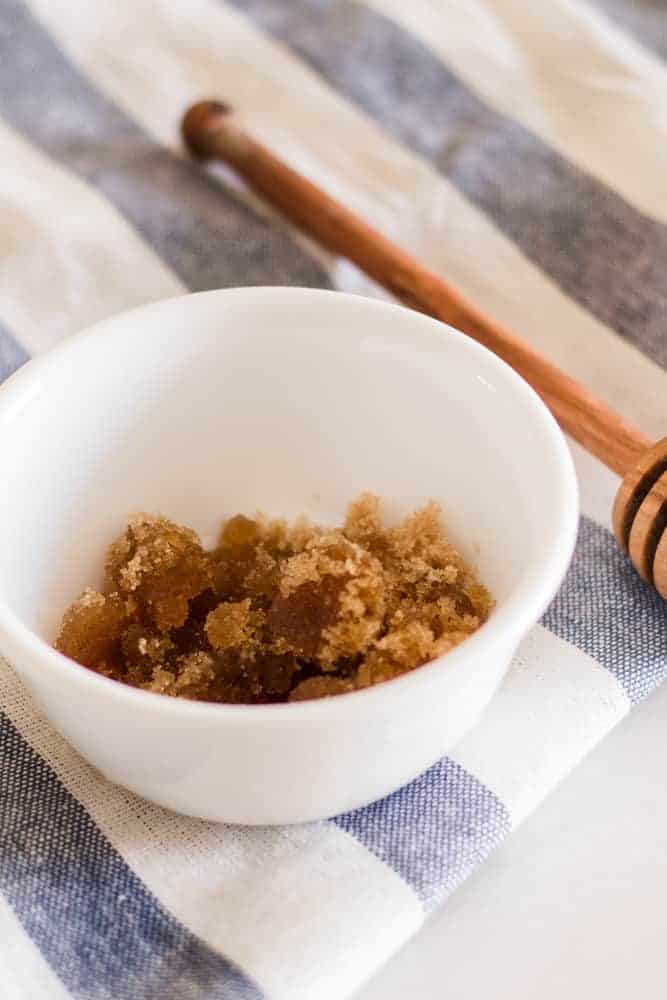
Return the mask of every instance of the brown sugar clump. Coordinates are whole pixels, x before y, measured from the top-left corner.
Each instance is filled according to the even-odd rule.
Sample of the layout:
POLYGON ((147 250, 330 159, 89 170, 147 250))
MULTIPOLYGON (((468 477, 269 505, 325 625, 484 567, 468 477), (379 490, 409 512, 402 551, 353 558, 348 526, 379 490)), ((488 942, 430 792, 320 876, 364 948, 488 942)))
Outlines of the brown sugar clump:
POLYGON ((254 641, 256 630, 261 624, 263 617, 262 612, 252 612, 251 607, 251 599, 247 598, 238 602, 220 603, 206 618, 205 630, 208 641, 215 650, 222 651, 229 649, 239 649, 250 646, 254 641))
POLYGON ((353 561, 339 600, 339 612, 335 621, 327 627, 323 634, 323 642, 318 656, 324 670, 335 670, 338 661, 366 653, 382 631, 385 607, 385 574, 381 563, 371 555, 361 550, 361 555, 353 561))
POLYGON ((329 575, 318 583, 313 580, 305 581, 285 596, 279 593, 272 602, 267 614, 266 622, 268 637, 274 649, 281 652, 291 652, 304 658, 315 658, 322 643, 324 630, 336 620, 339 613, 341 592, 344 582, 329 575))
POLYGON ((370 551, 376 553, 383 552, 386 547, 386 534, 384 530, 380 510, 380 498, 370 493, 363 493, 349 505, 344 523, 343 532, 348 539, 361 545, 370 551))
POLYGON ((121 641, 121 651, 126 669, 126 681, 136 686, 141 686, 150 679, 155 669, 165 663, 171 655, 175 648, 174 644, 168 636, 156 633, 151 629, 139 623, 133 623, 125 627, 121 641))
POLYGON ((417 621, 413 621, 389 632, 377 642, 358 671, 357 678, 359 686, 366 686, 390 679, 426 662, 433 657, 434 635, 429 626, 417 621))
POLYGON ((289 698, 289 702, 316 699, 355 690, 355 683, 342 678, 328 676, 314 676, 299 683, 291 692, 289 698))
POLYGON ((287 525, 282 521, 267 521, 260 517, 253 519, 237 514, 224 523, 218 546, 213 555, 215 589, 220 598, 238 600, 248 596, 269 599, 275 594, 279 580, 279 560, 293 551, 288 540, 287 525))
POLYGON ((154 668, 151 679, 140 686, 147 690, 167 695, 195 698, 200 698, 201 692, 207 689, 215 677, 215 662, 212 656, 205 652, 201 651, 176 658, 172 665, 172 670, 160 665, 154 668))
POLYGON ((110 581, 121 593, 132 594, 138 602, 144 614, 162 633, 184 624, 188 616, 189 600, 211 585, 210 565, 196 533, 163 517, 140 514, 132 518, 123 536, 111 546, 107 559, 107 574, 110 581))
POLYGON ((276 654, 262 650, 243 663, 244 684, 256 692, 256 696, 259 700, 270 701, 284 700, 286 695, 291 691, 297 675, 301 670, 299 662, 293 654, 276 654))
POLYGON ((64 616, 55 646, 60 652, 86 666, 97 669, 101 663, 110 666, 119 656, 123 632, 130 620, 130 613, 126 603, 116 592, 106 596, 88 587, 81 596, 73 603, 64 616))
POLYGON ((346 538, 341 532, 331 532, 311 538, 300 553, 286 560, 282 568, 279 594, 273 601, 267 616, 267 626, 278 648, 290 650, 298 655, 316 659, 324 671, 336 670, 337 660, 365 652, 381 629, 384 609, 382 564, 360 546, 346 538))
POLYGON ((65 613, 56 648, 92 669, 130 685, 168 696, 238 704, 253 704, 314 699, 361 689, 397 677, 452 649, 482 625, 492 608, 491 596, 445 535, 438 506, 431 502, 393 527, 385 527, 378 497, 363 493, 349 508, 341 529, 320 528, 301 518, 292 524, 239 514, 225 521, 215 550, 204 552, 197 534, 163 517, 141 514, 132 518, 124 534, 111 546, 107 559, 107 594, 89 590, 65 613))

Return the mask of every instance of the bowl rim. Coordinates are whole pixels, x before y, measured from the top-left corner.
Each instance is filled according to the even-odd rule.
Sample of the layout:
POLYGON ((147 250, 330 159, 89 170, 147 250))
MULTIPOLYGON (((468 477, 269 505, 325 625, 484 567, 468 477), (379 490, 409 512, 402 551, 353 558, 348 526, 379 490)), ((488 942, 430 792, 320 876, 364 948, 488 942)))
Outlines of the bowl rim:
POLYGON ((529 384, 503 360, 455 328, 399 304, 352 293, 291 286, 251 286, 190 293, 159 300, 110 316, 61 341, 47 352, 27 362, 0 386, 0 424, 12 419, 12 411, 22 405, 36 377, 76 350, 83 341, 111 336, 119 324, 141 320, 184 303, 205 298, 247 297, 251 302, 273 297, 288 299, 312 297, 316 309, 329 299, 346 300, 353 308, 406 313, 416 336, 420 325, 458 343, 461 349, 485 361, 519 398, 551 451, 558 494, 554 499, 557 512, 538 567, 524 573, 503 603, 475 633, 446 654, 398 677, 374 686, 322 699, 255 705, 201 702, 140 690, 100 675, 60 653, 20 619, 0 593, 0 639, 6 633, 13 648, 48 664, 63 676, 63 682, 74 681, 128 706, 128 710, 170 713, 178 717, 238 724, 270 724, 315 721, 368 711, 371 702, 395 700, 424 682, 437 671, 451 670, 497 643, 519 641, 545 610, 560 585, 570 563, 576 541, 579 515, 579 493, 573 462, 563 434, 549 410, 529 384))

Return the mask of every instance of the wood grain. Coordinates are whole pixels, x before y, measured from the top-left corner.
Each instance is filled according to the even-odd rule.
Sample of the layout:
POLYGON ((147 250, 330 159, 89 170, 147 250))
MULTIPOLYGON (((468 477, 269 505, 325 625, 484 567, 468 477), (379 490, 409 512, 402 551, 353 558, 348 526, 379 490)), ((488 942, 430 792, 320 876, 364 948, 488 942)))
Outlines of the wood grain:
POLYGON ((627 473, 620 486, 615 499, 612 514, 612 521, 615 535, 621 548, 628 552, 630 532, 636 515, 644 500, 655 483, 667 470, 667 438, 664 438, 644 452, 638 461, 627 473))
POLYGON ((234 168, 251 188, 302 230, 332 252, 346 257, 406 305, 458 328, 505 360, 536 390, 566 432, 615 472, 624 475, 652 444, 645 435, 582 385, 555 366, 504 326, 487 316, 452 286, 424 266, 292 168, 244 131, 227 106, 215 101, 203 101, 191 108, 183 119, 183 138, 193 155, 201 159, 220 159, 234 168))
POLYGON ((664 530, 655 551, 653 565, 653 584, 660 595, 667 600, 667 530, 664 530))
POLYGON ((628 543, 628 550, 633 563, 643 578, 653 584, 655 575, 654 562, 658 547, 667 526, 667 473, 664 473, 652 486, 637 510, 631 525, 628 543))

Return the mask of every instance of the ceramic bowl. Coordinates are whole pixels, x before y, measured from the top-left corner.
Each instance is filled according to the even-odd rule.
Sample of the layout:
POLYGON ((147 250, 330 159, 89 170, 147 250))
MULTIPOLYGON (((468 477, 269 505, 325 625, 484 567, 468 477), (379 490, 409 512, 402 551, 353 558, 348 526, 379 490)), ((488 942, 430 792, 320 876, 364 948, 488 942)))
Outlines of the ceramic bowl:
POLYGON ((202 293, 153 304, 100 323, 23 367, 0 390, 0 443, 4 487, 0 494, 0 647, 53 725, 106 777, 163 806, 198 817, 248 824, 296 822, 329 816, 372 802, 411 780, 452 747, 477 720, 501 681, 517 645, 544 610, 563 578, 573 549, 577 522, 577 488, 569 452, 557 425, 533 391, 506 364, 456 331, 405 308, 340 293, 290 288, 253 288, 202 293), (50 645, 65 607, 89 584, 101 584, 104 550, 134 511, 159 512, 199 530, 206 545, 212 542, 223 517, 240 511, 292 517, 304 512, 320 523, 339 523, 349 500, 365 489, 381 495, 391 517, 409 512, 430 497, 440 502, 452 538, 477 568, 498 602, 487 624, 450 654, 390 682, 343 696, 301 703, 254 706, 205 704, 142 692, 97 675, 56 652, 50 645))

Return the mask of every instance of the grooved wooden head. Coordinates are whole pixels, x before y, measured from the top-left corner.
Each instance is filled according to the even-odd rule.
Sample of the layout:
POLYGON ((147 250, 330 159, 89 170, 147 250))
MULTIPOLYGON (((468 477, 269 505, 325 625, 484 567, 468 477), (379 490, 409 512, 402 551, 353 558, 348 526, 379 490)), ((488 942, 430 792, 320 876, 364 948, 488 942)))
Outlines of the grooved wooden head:
POLYGON ((630 556, 634 565, 643 578, 654 585, 663 598, 667 599, 667 438, 664 438, 648 451, 626 475, 618 491, 613 508, 613 521, 614 531, 619 544, 630 556))

